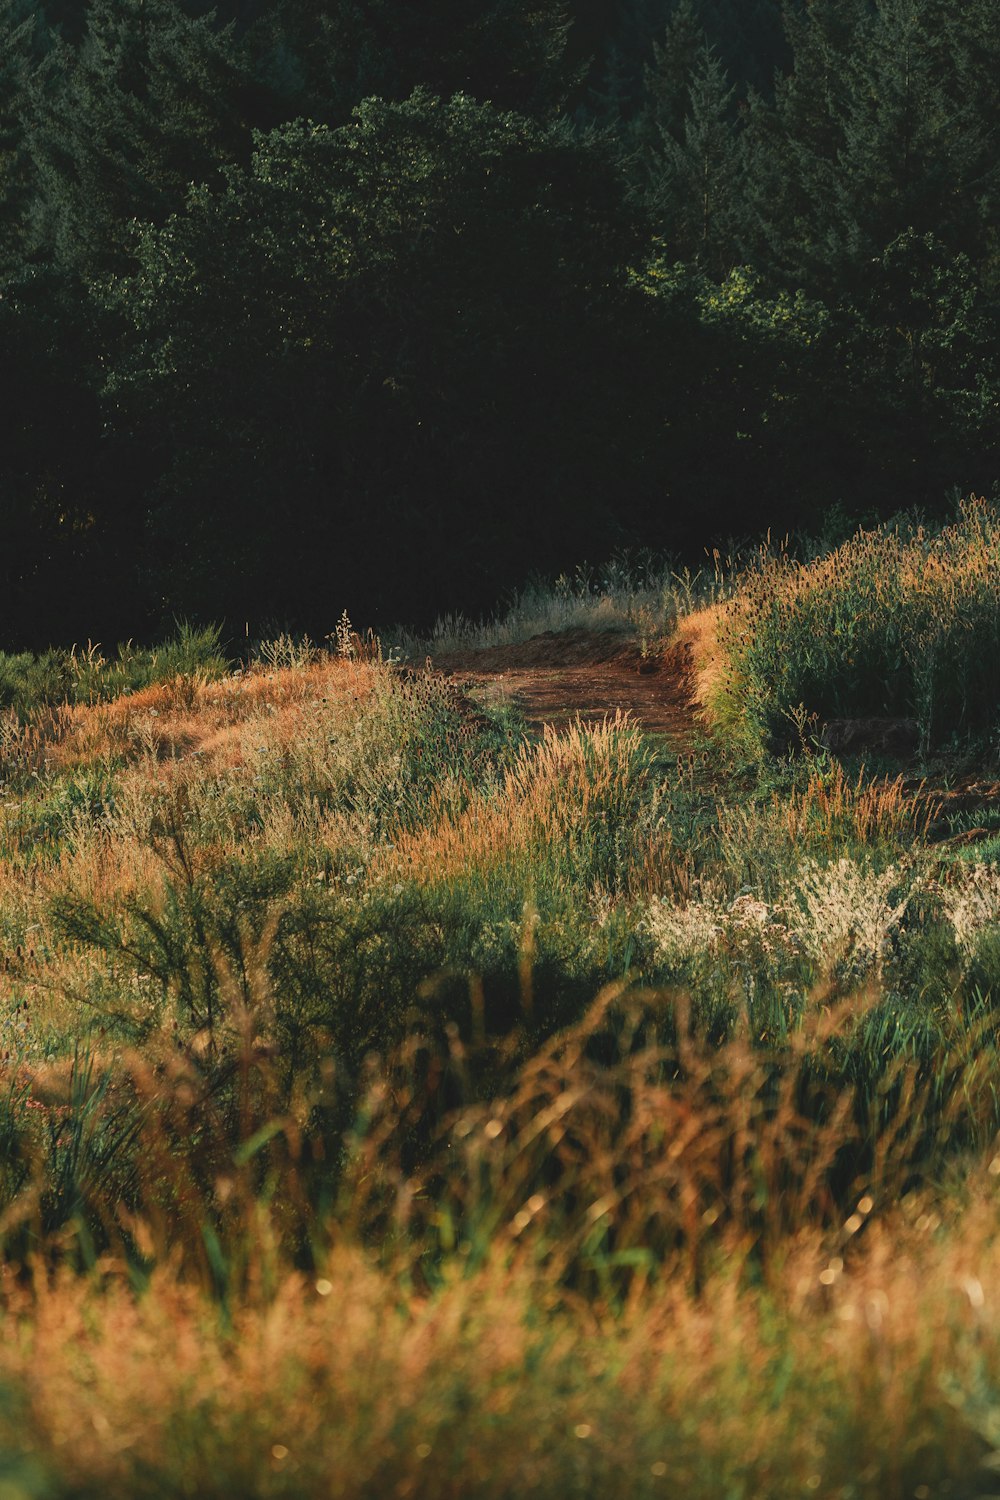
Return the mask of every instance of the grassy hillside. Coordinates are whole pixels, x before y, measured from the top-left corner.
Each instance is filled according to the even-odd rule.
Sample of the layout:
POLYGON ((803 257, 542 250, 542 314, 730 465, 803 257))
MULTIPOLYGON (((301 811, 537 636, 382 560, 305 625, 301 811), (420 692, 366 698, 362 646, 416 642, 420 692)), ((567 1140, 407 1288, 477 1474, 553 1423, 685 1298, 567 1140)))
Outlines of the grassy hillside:
POLYGON ((0 659, 0 908, 2 1053, 0 1196, 6 1336, 0 1343, 0 1495, 23 1496, 704 1496, 899 1500, 989 1493, 1000 1437, 996 999, 1000 989, 1000 873, 993 856, 997 520, 980 505, 941 536, 872 532, 810 562, 768 553, 710 578, 587 576, 523 597, 507 619, 476 629, 454 620, 404 654, 342 627, 328 650, 282 638, 238 666, 190 630, 160 651, 0 659), (625 718, 529 732, 499 682, 475 674, 476 650, 559 627, 617 632, 665 675, 688 653, 694 703, 682 737, 651 737, 625 718), (920 740, 907 764, 841 759, 822 747, 824 719, 912 717, 920 740), (415 664, 447 649, 451 675, 415 664))

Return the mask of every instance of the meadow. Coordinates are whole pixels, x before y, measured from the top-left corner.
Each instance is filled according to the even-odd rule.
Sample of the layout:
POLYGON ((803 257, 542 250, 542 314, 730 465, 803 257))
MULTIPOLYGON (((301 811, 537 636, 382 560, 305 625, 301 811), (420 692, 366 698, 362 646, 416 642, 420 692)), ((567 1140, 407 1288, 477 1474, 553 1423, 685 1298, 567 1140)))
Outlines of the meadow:
POLYGON ((442 621, 433 638, 358 636, 346 618, 323 646, 283 636, 230 660, 216 632, 183 629, 161 648, 0 656, 0 1235, 0 1500, 103 1496, 689 1497, 693 1500, 926 1500, 1000 1493, 1000 1101, 997 1096, 1000 879, 989 790, 969 814, 954 789, 995 775, 1000 624, 1000 518, 972 501, 944 531, 885 526, 827 550, 766 549, 698 576, 624 564, 528 590, 495 622, 442 621), (682 744, 660 740, 623 716, 536 732, 510 701, 426 660, 568 628, 619 633, 656 659, 681 642, 691 657, 691 729, 682 744), (919 729, 911 761, 840 760, 823 747, 825 720, 904 716, 919 729))

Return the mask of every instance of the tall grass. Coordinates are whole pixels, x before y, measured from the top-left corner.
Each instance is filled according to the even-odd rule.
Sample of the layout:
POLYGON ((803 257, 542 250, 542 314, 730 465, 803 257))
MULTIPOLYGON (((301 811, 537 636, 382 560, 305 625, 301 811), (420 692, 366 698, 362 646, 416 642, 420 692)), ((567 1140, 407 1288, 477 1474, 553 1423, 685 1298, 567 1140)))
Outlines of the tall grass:
POLYGON ((942 1048, 959 1048, 991 1011, 997 979, 992 920, 974 867, 939 878, 920 852, 930 806, 891 783, 820 769, 766 797, 721 806, 689 759, 664 767, 623 718, 529 741, 434 672, 403 676, 382 661, 308 653, 293 668, 266 668, 182 690, 169 681, 108 704, 66 709, 8 747, 12 793, 0 807, 0 929, 7 939, 8 1017, 17 1055, 69 1057, 82 1032, 122 1046, 152 1045, 165 1026, 181 1047, 202 1047, 224 1067, 239 1051, 248 1013, 261 1045, 281 1058, 286 1083, 332 1056, 338 1067, 338 1119, 347 1120, 369 1052, 389 1053, 415 1028, 439 1040, 455 1025, 463 1039, 491 1037, 509 1064, 577 1017, 604 985, 622 980, 686 994, 697 1023, 718 1041, 744 1036, 756 1047, 784 1046, 825 1003, 872 991, 871 1014, 829 1049, 824 1067, 872 1099, 899 1060, 929 1068, 942 1048))
POLYGON ((437 657, 517 644, 536 636, 579 630, 617 633, 636 639, 641 649, 651 650, 668 640, 679 617, 725 598, 734 576, 733 566, 716 551, 701 569, 680 566, 675 560, 650 554, 619 554, 600 569, 584 565, 551 581, 536 579, 516 593, 506 607, 489 619, 477 622, 453 615, 439 618, 429 636, 417 637, 399 627, 389 634, 409 656, 419 657, 427 653, 437 657))
MULTIPOLYGON (((847 1098, 810 1120, 805 1055, 824 1040, 817 1031, 779 1073, 736 1043, 718 1050, 683 1028, 674 1047, 656 1040, 656 1004, 609 992, 582 1021, 524 1062, 503 1092, 441 1108, 441 1089, 468 1090, 476 1058, 454 1042, 440 1061, 414 1043, 377 1074, 347 1136, 333 1213, 309 1196, 316 1133, 304 1098, 277 1115, 268 1079, 276 1067, 246 1031, 235 1118, 204 1056, 121 1058, 118 1072, 142 1107, 139 1190, 105 1194, 111 1238, 95 1246, 80 1215, 36 1242, 32 1276, 7 1276, 0 1292, 8 1335, 0 1346, 0 1376, 12 1398, 0 1411, 0 1441, 12 1494, 61 1496, 266 1495, 551 1495, 819 1496, 907 1500, 915 1494, 968 1494, 1000 1444, 997 1163, 992 1151, 968 1163, 948 1194, 911 1188, 922 1096, 916 1081, 860 1180, 842 1163, 860 1133, 847 1098), (415 1128, 430 1150, 408 1165, 415 1128)), ((112 1106, 86 1074, 84 1094, 96 1116, 112 1106)))
POLYGON ((175 636, 156 648, 141 648, 130 642, 120 645, 113 656, 106 659, 99 646, 89 642, 86 648, 63 651, 52 649, 43 653, 0 654, 0 707, 12 710, 20 719, 47 707, 64 703, 88 704, 111 699, 174 678, 205 681, 223 676, 230 667, 221 650, 221 634, 216 626, 200 630, 182 622, 175 636))
MULTIPOLYGON (((639 1496, 925 1500, 978 1494, 1000 1440, 997 998, 1000 994, 1000 877, 927 844, 935 802, 926 788, 846 769, 821 755, 757 771, 660 756, 622 716, 528 741, 515 721, 433 671, 401 672, 344 628, 335 653, 285 639, 237 672, 170 671, 111 699, 98 689, 7 715, 0 754, 0 1306, 0 1494, 35 1497, 218 1495, 639 1496)), ((809 634, 794 610, 842 576, 765 561, 725 609, 746 622, 769 567, 782 582, 793 658, 809 634)), ((938 544, 889 534, 852 545, 877 570, 938 544)), ((961 563, 992 522, 970 509, 947 544, 961 563)), ((760 728, 775 703, 750 698, 760 728)))
POLYGON ((997 701, 1000 690, 1000 525, 995 511, 984 501, 967 501, 955 523, 934 534, 922 529, 883 528, 860 533, 827 555, 805 563, 769 550, 740 578, 721 637, 730 667, 716 704, 725 720, 747 722, 759 741, 795 742, 795 725, 841 717, 898 716, 916 719, 923 749, 971 740, 990 741, 997 731, 997 701))
MULTIPOLYGON (((410 1297, 351 1246, 335 1252, 319 1276, 284 1275, 268 1303, 239 1307, 223 1329, 192 1290, 165 1274, 138 1304, 119 1283, 101 1290, 57 1283, 30 1309, 35 1329, 30 1348, 7 1342, 0 1365, 22 1398, 5 1416, 5 1440, 21 1494, 222 1497, 415 1495, 420 1497, 605 1496, 620 1500, 676 1494, 695 1500, 819 1497, 823 1500, 901 1500, 987 1493, 996 1439, 998 1350, 993 1292, 998 1266, 988 1193, 965 1215, 933 1231, 931 1207, 915 1206, 867 1232, 863 1252, 832 1257, 807 1236, 791 1246, 780 1283, 742 1290, 733 1272, 720 1271, 697 1298, 671 1288, 641 1297, 617 1319, 552 1300, 548 1282, 525 1260, 454 1273, 432 1297, 410 1297)), ((14 1293, 7 1317, 25 1316, 28 1298, 14 1293)))

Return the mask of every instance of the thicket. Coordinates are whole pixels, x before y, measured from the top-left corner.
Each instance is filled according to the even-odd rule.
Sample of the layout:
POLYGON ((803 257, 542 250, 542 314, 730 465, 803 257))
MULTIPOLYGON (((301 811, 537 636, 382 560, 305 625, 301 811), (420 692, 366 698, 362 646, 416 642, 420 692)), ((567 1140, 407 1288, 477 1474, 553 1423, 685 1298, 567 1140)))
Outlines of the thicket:
POLYGON ((174 618, 224 619, 230 633, 329 629, 332 598, 360 618, 420 623, 448 608, 480 615, 532 567, 553 574, 570 555, 600 560, 625 543, 694 551, 716 538, 814 524, 831 505, 856 518, 945 504, 950 491, 988 493, 998 478, 996 16, 991 0, 823 0, 809 5, 688 0, 406 5, 178 0, 5 0, 0 9, 0 336, 4 350, 0 479, 5 499, 0 631, 7 650, 77 639, 162 635, 174 618))

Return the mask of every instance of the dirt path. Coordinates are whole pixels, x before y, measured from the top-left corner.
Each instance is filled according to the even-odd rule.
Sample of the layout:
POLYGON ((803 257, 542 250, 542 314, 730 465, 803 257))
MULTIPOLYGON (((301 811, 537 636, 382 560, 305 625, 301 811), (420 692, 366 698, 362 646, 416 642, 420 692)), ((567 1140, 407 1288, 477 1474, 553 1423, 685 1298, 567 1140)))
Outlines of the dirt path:
POLYGON ((577 631, 546 633, 522 643, 436 658, 434 664, 471 688, 501 693, 512 699, 533 729, 549 723, 559 729, 577 718, 599 719, 626 710, 647 733, 665 737, 671 749, 690 749, 695 737, 691 656, 688 644, 674 645, 657 657, 643 659, 637 646, 618 635, 577 631))
MULTIPOLYGON (((662 740, 662 750, 686 754, 698 747, 704 733, 697 717, 696 648, 701 664, 698 682, 705 682, 705 657, 714 660, 710 641, 707 648, 695 629, 650 661, 643 659, 637 646, 619 634, 583 631, 548 632, 518 644, 439 656, 433 664, 478 697, 484 694, 506 697, 516 705, 532 729, 539 731, 545 723, 563 729, 578 717, 596 721, 623 709, 649 734, 662 740)), ((1000 782, 974 772, 956 776, 911 776, 903 785, 903 795, 916 801, 928 813, 928 841, 945 849, 1000 839, 1000 782)), ((700 627, 712 629, 711 612, 705 612, 700 627)), ((699 761, 699 777, 707 775, 699 761)))

